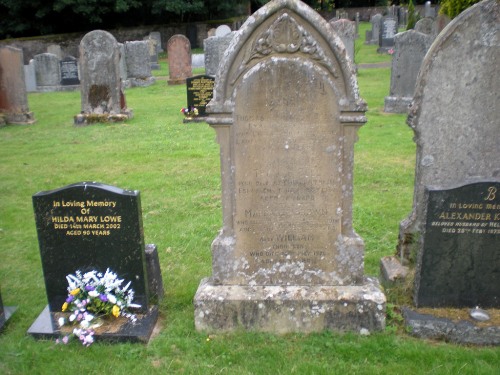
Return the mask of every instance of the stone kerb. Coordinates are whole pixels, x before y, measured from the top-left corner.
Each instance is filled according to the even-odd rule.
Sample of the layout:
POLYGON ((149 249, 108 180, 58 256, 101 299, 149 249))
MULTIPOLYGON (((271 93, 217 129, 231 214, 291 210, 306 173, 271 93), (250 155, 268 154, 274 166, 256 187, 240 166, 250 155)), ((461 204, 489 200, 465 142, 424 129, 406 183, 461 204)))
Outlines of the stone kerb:
POLYGON ((360 98, 353 64, 346 56, 344 45, 325 20, 302 2, 290 0, 274 0, 264 6, 247 20, 228 47, 217 75, 213 98, 208 105, 208 123, 215 129, 220 147, 223 227, 212 245, 212 277, 202 280, 194 299, 196 329, 204 331, 228 331, 240 328, 274 332, 308 332, 326 330, 381 330, 385 323, 385 297, 374 280, 365 278, 363 261, 364 243, 352 228, 352 177, 353 151, 357 130, 365 121, 366 103, 360 98), (356 306, 363 306, 361 313, 356 306))
POLYGON ((423 60, 434 39, 433 37, 413 30, 408 31, 396 34, 394 52, 392 59, 391 80, 389 96, 385 97, 384 111, 390 113, 407 113, 412 100, 418 73, 423 60))

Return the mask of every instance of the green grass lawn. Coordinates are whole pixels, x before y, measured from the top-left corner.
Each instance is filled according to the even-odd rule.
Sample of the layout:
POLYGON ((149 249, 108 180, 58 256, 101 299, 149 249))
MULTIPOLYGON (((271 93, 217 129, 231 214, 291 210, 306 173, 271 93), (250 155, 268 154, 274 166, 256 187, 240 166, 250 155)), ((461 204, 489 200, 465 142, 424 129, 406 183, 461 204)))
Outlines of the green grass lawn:
MULTIPOLYGON (((222 224, 220 183, 219 150, 214 131, 205 123, 183 124, 180 108, 186 105, 185 85, 171 86, 166 85, 167 65, 163 55, 157 83, 147 88, 133 88, 126 91, 127 105, 134 110, 134 118, 123 124, 103 124, 75 128, 71 120, 80 110, 80 92, 29 94, 29 104, 38 122, 31 126, 7 126, 0 129, 0 284, 4 305, 15 305, 19 308, 0 337, 0 374, 59 374, 66 373, 101 374, 386 374, 498 374, 500 355, 499 348, 480 348, 417 340, 407 335, 395 319, 389 319, 387 331, 364 336, 330 333, 277 335, 243 332, 208 336, 195 331, 192 300, 200 280, 211 273, 210 245, 222 224), (140 189, 146 243, 155 243, 158 247, 166 294, 160 306, 161 328, 148 345, 95 343, 87 349, 75 341, 66 346, 50 341, 35 341, 25 332, 47 304, 31 198, 37 191, 53 189, 79 181, 97 181, 127 189, 140 189)), ((415 148, 412 132, 405 123, 405 115, 383 114, 383 100, 389 91, 390 69, 359 69, 358 76, 361 94, 368 104, 368 122, 359 130, 359 140, 355 146, 354 201, 354 227, 366 243, 366 274, 377 276, 380 257, 395 253, 399 222, 410 212, 412 201, 415 148)), ((362 23, 358 62, 390 61, 390 57, 376 55, 376 46, 364 46, 364 31, 368 25, 362 23)))

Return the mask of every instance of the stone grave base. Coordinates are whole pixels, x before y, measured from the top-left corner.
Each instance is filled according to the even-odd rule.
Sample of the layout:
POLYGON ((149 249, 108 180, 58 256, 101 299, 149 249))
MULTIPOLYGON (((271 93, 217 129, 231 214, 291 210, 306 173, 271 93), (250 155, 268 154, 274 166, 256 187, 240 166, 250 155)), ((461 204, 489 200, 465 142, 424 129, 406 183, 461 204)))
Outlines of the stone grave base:
MULTIPOLYGON (((151 306, 146 314, 136 314, 137 322, 133 323, 124 318, 120 324, 104 324, 100 327, 96 329, 94 337, 96 341, 117 342, 138 342, 147 343, 152 334, 158 318, 158 306, 151 306)), ((65 335, 72 332, 74 326, 67 326, 59 327, 57 321, 62 313, 51 313, 48 304, 46 307, 28 330, 28 333, 36 339, 54 339, 61 338, 65 335)))
POLYGON ((81 113, 74 116, 74 124, 79 126, 84 125, 89 125, 95 123, 113 123, 124 122, 133 117, 133 113, 132 110, 126 110, 128 111, 117 114, 103 113, 81 113))
POLYGON ((32 124, 36 122, 33 112, 15 113, 10 113, 4 112, 6 113, 2 113, 4 120, 6 124, 11 124, 28 125, 32 124))
POLYGON ((412 336, 423 339, 428 339, 441 340, 458 344, 477 345, 500 345, 500 325, 485 326, 484 323, 465 320, 453 320, 428 314, 420 313, 409 308, 403 308, 403 315, 406 327, 412 336))
POLYGON ((3 312, 4 313, 0 314, 0 333, 10 318, 14 313, 17 309, 17 307, 15 306, 3 306, 3 312))
POLYGON ((80 90, 80 85, 78 84, 76 85, 63 85, 43 86, 37 86, 36 88, 36 92, 64 92, 80 90))
POLYGON ((401 97, 387 96, 384 100, 384 112, 389 113, 404 113, 404 114, 408 113, 409 106, 412 102, 413 98, 409 97, 401 97))
POLYGON ((340 332, 351 331, 366 334, 370 332, 383 330, 385 326, 386 299, 376 280, 367 279, 364 285, 358 286, 260 286, 214 285, 207 278, 202 280, 194 298, 195 314, 195 325, 197 330, 210 332, 229 331, 240 329, 281 334, 295 332, 307 333, 328 330, 340 332))
POLYGON ((184 117, 183 122, 184 123, 198 123, 205 122, 207 118, 207 116, 200 116, 196 117, 184 117))
POLYGON ((156 81, 155 77, 148 77, 143 79, 139 78, 128 78, 129 83, 130 81, 130 86, 128 87, 147 87, 153 85, 156 81))

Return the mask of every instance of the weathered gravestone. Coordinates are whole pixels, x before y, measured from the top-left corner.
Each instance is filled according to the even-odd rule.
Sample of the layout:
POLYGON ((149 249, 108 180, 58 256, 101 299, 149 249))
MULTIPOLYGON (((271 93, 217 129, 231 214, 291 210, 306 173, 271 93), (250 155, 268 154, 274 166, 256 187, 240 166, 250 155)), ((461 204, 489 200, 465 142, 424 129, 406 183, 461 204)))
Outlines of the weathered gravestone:
POLYGON ((382 18, 381 23, 381 27, 379 35, 379 47, 376 51, 380 53, 385 53, 394 48, 394 40, 395 36, 398 32, 398 25, 397 18, 392 16, 387 16, 382 18))
POLYGON ((61 75, 59 59, 56 55, 49 53, 42 53, 34 56, 35 66, 35 73, 37 86, 37 90, 42 92, 53 91, 57 91, 57 87, 60 85, 61 75))
POLYGON ((215 76, 219 68, 224 54, 229 45, 234 37, 235 33, 236 32, 232 32, 222 37, 213 36, 208 38, 204 40, 204 49, 205 71, 207 75, 215 76))
POLYGON ((159 51, 157 46, 158 40, 149 36, 150 37, 145 37, 144 39, 148 44, 150 66, 152 70, 159 70, 160 66, 158 56, 159 51))
POLYGON ((225 55, 214 89, 214 96, 207 108, 207 122, 215 129, 220 147, 222 187, 223 228, 212 244, 212 277, 202 280, 195 296, 195 325, 198 330, 223 331, 241 328, 260 331, 281 332, 335 330, 380 330, 385 324, 385 297, 373 279, 365 278, 363 269, 364 243, 352 228, 352 191, 353 151, 357 130, 365 121, 366 104, 359 96, 353 65, 346 56, 343 43, 323 18, 302 2, 291 0, 273 0, 251 16, 236 35, 225 55))
POLYGON ((80 84, 78 67, 78 62, 76 58, 68 56, 64 59, 60 61, 60 73, 61 75, 60 84, 64 86, 71 86, 80 84))
POLYGON ((500 184, 500 180, 496 182, 478 182, 444 190, 427 188, 425 193, 426 219, 423 228, 422 245, 417 265, 414 300, 417 306, 446 307, 500 307, 500 184))
POLYGON ((7 322, 15 311, 16 311, 17 307, 11 306, 5 306, 4 307, 2 299, 1 294, 0 292, 0 332, 2 331, 5 326, 7 322))
POLYGON ((154 84, 155 79, 151 74, 150 51, 148 41, 128 41, 124 43, 125 54, 125 58, 127 70, 127 78, 132 87, 146 87, 154 84))
POLYGON ((228 35, 230 32, 231 34, 231 29, 229 26, 225 25, 222 25, 218 26, 215 32, 215 36, 218 37, 222 37, 228 35))
POLYGON ((371 39, 366 38, 366 44, 379 44, 379 38, 381 25, 382 15, 380 14, 375 14, 371 19, 371 39))
POLYGON ((434 39, 437 35, 437 26, 436 21, 432 18, 426 17, 428 18, 423 18, 417 21, 415 25, 414 30, 420 32, 424 34, 431 35, 434 39))
POLYGON ((188 38, 183 35, 178 34, 173 36, 168 40, 167 47, 169 70, 169 74, 168 85, 182 84, 185 83, 187 78, 192 76, 191 55, 191 46, 188 38))
POLYGON ((333 29, 341 39, 344 44, 348 56, 354 63, 354 44, 356 36, 356 24, 352 21, 347 20, 349 19, 339 19, 339 20, 332 22, 330 20, 330 24, 333 29))
POLYGON ((0 125, 4 122, 8 124, 31 124, 35 122, 33 113, 29 111, 24 73, 23 56, 22 50, 9 46, 4 47, 0 47, 0 125))
POLYGON ((389 96, 385 97, 384 111, 390 113, 407 113, 409 106, 412 102, 418 73, 423 60, 435 37, 412 30, 408 31, 396 34, 394 52, 392 59, 391 81, 389 96))
MULTIPOLYGON (((457 197, 457 203, 467 203, 470 197, 472 204, 481 204, 478 192, 466 192, 470 183, 485 182, 493 187, 500 177, 500 129, 498 120, 500 116, 499 94, 500 80, 498 69, 500 62, 500 4, 494 0, 489 0, 477 4, 465 11, 451 22, 438 36, 429 50, 422 64, 416 86, 414 100, 409 112, 408 123, 414 130, 417 147, 413 208, 411 213, 400 225, 398 257, 404 261, 417 260, 417 278, 422 286, 422 272, 427 272, 422 260, 425 240, 426 212, 434 206, 426 196, 426 190, 433 186, 443 190, 444 199, 448 199, 446 194, 457 197), (446 192, 458 186, 466 186, 461 190, 446 192)), ((445 233, 454 239, 446 245, 452 247, 446 251, 458 261, 464 256, 462 245, 458 245, 462 237, 468 241, 489 241, 487 236, 474 233, 459 233, 463 222, 483 223, 482 216, 478 220, 459 217, 457 208, 457 216, 445 221, 453 224, 454 233, 445 233)), ((487 277, 479 274, 492 270, 479 268, 462 276, 467 279, 487 277)), ((498 236, 491 238, 490 246, 495 247, 498 255, 498 236)), ((433 292, 437 295, 443 292, 435 288, 433 292)), ((436 277, 447 277, 451 269, 444 274, 436 277)), ((500 272, 496 262, 496 276, 500 272)), ((483 220, 488 223, 496 220, 483 220)))
POLYGON ((81 95, 81 115, 75 117, 75 124, 88 123, 92 119, 97 118, 101 121, 122 121, 132 117, 132 112, 126 108, 125 96, 122 90, 120 71, 120 50, 117 41, 110 33, 100 30, 95 30, 86 34, 82 39, 79 47, 80 51, 81 95))
POLYGON ((198 111, 200 117, 204 119, 206 116, 206 107, 213 96, 213 92, 215 80, 214 77, 206 75, 199 75, 197 76, 191 77, 186 80, 187 98, 187 103, 188 107, 196 107, 198 111))
POLYGON ((37 338, 57 336, 61 333, 57 323, 56 314, 61 312, 61 307, 67 297, 68 282, 65 277, 78 271, 84 272, 95 271, 104 273, 108 268, 117 274, 119 278, 131 282, 131 287, 135 293, 134 303, 141 305, 137 323, 133 324, 128 321, 115 332, 104 332, 99 336, 105 340, 138 341, 148 341, 158 316, 158 307, 151 304, 151 300, 158 298, 158 280, 155 280, 157 290, 150 290, 151 281, 148 275, 147 262, 143 234, 141 209, 139 192, 126 190, 102 184, 81 182, 51 191, 40 192, 32 196, 48 305, 27 332, 37 338))
POLYGON ((26 87, 26 91, 29 92, 37 92, 36 79, 34 61, 32 58, 27 65, 24 65, 24 72, 26 87))

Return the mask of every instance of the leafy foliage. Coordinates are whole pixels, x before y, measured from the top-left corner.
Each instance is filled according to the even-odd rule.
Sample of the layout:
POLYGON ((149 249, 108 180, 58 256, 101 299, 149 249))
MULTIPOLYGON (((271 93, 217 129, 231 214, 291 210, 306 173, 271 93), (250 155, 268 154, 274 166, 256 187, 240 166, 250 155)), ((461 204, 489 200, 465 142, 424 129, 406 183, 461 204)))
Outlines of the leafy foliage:
POLYGON ((441 4, 440 13, 446 15, 452 19, 459 15, 463 11, 468 8, 482 0, 442 0, 441 4))

